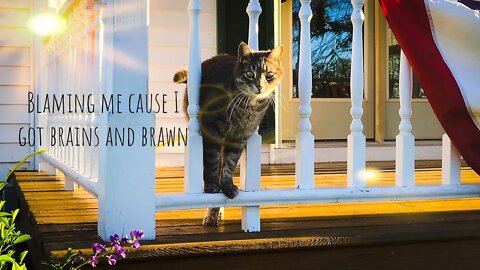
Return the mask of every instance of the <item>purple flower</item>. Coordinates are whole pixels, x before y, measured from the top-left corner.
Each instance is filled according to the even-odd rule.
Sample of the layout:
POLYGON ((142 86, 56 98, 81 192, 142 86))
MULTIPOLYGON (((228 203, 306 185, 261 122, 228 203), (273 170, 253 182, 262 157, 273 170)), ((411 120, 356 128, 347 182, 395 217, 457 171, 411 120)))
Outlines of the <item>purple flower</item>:
POLYGON ((116 243, 120 241, 120 237, 116 234, 115 234, 113 235, 112 235, 109 237, 111 242, 114 243, 116 243))
POLYGON ((98 260, 96 256, 92 256, 90 259, 90 263, 92 267, 96 267, 98 263, 98 260))
POLYGON ((105 246, 99 243, 94 243, 92 246, 93 251, 95 254, 96 255, 103 252, 104 250, 105 252, 105 246))
POLYGON ((140 247, 140 244, 138 240, 134 240, 132 247, 136 249, 140 247))
POLYGON ((132 230, 130 234, 130 235, 132 239, 133 240, 143 238, 144 234, 143 231, 139 230, 132 230))
POLYGON ((126 258, 125 249, 124 251, 123 247, 117 244, 114 244, 113 247, 117 252, 119 256, 123 257, 121 258, 126 258))
POLYGON ((109 265, 115 265, 117 261, 116 260, 116 256, 113 254, 112 254, 108 257, 108 261, 109 265))
POLYGON ((121 243, 124 244, 128 244, 132 241, 129 240, 127 235, 126 235, 121 239, 121 243))

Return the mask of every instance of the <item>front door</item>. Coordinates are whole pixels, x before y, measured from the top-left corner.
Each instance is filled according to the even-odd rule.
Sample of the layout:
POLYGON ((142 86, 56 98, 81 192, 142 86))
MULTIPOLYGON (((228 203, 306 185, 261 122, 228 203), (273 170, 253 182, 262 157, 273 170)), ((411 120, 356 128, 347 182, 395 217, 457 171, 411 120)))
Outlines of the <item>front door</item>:
MULTIPOLYGON (((321 0, 310 3, 313 13, 311 23, 312 71, 312 113, 311 117, 312 127, 312 132, 316 140, 331 139, 345 139, 350 132, 350 124, 352 119, 350 113, 351 104, 350 95, 350 79, 352 27, 350 19, 352 8, 350 1, 321 0)), ((290 141, 294 140, 298 130, 299 116, 298 110, 299 104, 297 82, 299 59, 300 22, 298 15, 301 6, 299 0, 288 0, 283 3, 281 9, 281 40, 285 47, 284 65, 287 71, 292 68, 293 72, 287 72, 281 87, 281 108, 282 137, 283 141, 290 141)), ((364 34, 365 54, 365 86, 363 106, 364 112, 363 116, 364 132, 367 138, 374 138, 375 123, 374 118, 374 74, 366 67, 373 66, 374 61, 373 30, 374 20, 365 20, 364 34)), ((370 7, 367 2, 365 8, 368 13, 370 7)))

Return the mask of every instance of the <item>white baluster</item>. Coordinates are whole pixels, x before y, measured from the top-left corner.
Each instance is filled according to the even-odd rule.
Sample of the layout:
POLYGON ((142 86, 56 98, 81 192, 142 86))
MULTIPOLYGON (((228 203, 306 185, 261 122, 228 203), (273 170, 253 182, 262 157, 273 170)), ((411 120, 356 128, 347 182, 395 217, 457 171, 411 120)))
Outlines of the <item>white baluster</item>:
MULTIPOLYGON (((86 67, 86 51, 88 39, 87 30, 88 32, 88 23, 86 9, 86 5, 80 14, 80 23, 81 33, 79 36, 80 38, 77 42, 77 48, 79 48, 77 53, 79 74, 77 74, 78 79, 76 84, 78 89, 84 95, 86 104, 87 104, 88 92, 86 82, 87 78, 85 73, 86 67)), ((83 175, 85 172, 85 157, 86 145, 81 145, 78 149, 78 154, 77 152, 79 170, 83 175)), ((86 124, 86 120, 88 112, 80 113, 78 115, 79 121, 80 119, 79 126, 80 130, 87 128, 86 124)))
POLYGON ((255 50, 259 50, 259 44, 258 40, 259 26, 258 21, 259 23, 259 17, 262 11, 261 4, 260 6, 259 0, 250 0, 248 5, 246 9, 249 19, 249 27, 248 44, 251 49, 255 50))
MULTIPOLYGON (((51 76, 52 78, 51 70, 52 66, 51 55, 51 47, 47 42, 47 45, 43 46, 41 50, 42 51, 39 64, 46 67, 40 73, 40 77, 38 82, 40 89, 41 100, 43 101, 46 94, 50 93, 51 89, 51 76)), ((39 121, 38 127, 44 127, 44 131, 41 135, 45 134, 48 138, 50 122, 50 114, 46 113, 40 113, 38 117, 39 121)), ((39 171, 46 171, 50 175, 56 175, 56 169, 48 163, 42 159, 40 159, 39 166, 39 171)), ((50 146, 49 139, 43 139, 43 143, 40 147, 40 149, 47 149, 49 154, 52 155, 52 149, 50 146)), ((37 44, 38 47, 42 45, 37 44)))
MULTIPOLYGON (((77 72, 77 59, 76 36, 78 35, 77 31, 79 31, 77 22, 79 18, 76 18, 75 10, 72 16, 72 32, 70 35, 70 61, 69 76, 68 93, 73 95, 78 93, 79 89, 76 88, 76 80, 78 75, 77 72)), ((73 138, 73 145, 69 146, 69 158, 70 166, 74 169, 78 169, 77 159, 76 156, 77 148, 75 145, 75 138, 73 138)), ((77 124, 78 119, 76 113, 70 113, 69 118, 71 122, 69 126, 73 129, 77 124)), ((74 101, 74 97, 72 100, 74 101)), ((74 109, 74 107, 71 108, 74 109)))
MULTIPOLYGON (((98 106, 96 94, 99 92, 99 76, 94 77, 94 74, 99 74, 99 59, 98 42, 103 31, 100 27, 103 15, 102 12, 104 6, 96 2, 92 5, 87 7, 86 18, 86 29, 85 38, 82 43, 82 75, 85 79, 81 84, 87 94, 93 94, 93 106, 98 106), (92 22, 91 18, 95 18, 92 22)), ((94 175, 93 171, 94 163, 98 162, 97 155, 93 154, 97 147, 93 146, 96 142, 92 140, 92 145, 86 145, 83 152, 84 158, 84 167, 85 175, 97 179, 94 175)), ((94 114, 84 113, 84 128, 93 130, 93 124, 94 114)), ((94 174, 98 177, 97 173, 94 174)))
MULTIPOLYGON (((75 44, 77 49, 76 62, 76 73, 75 88, 74 90, 83 95, 86 101, 88 93, 86 87, 86 82, 87 78, 84 71, 86 70, 85 60, 86 56, 86 42, 88 42, 88 37, 87 32, 88 28, 88 23, 86 9, 86 1, 82 0, 79 5, 79 9, 77 13, 77 21, 79 32, 76 36, 75 44)), ((80 142, 80 147, 76 147, 76 151, 77 167, 80 173, 85 174, 85 151, 87 146, 83 145, 80 142)), ((77 126, 81 131, 86 128, 86 122, 87 114, 86 112, 82 113, 78 112, 77 117, 78 121, 77 126)))
POLYGON ((457 185, 461 185, 461 156, 447 134, 442 135, 442 185, 449 185, 453 186, 457 185))
MULTIPOLYGON (((67 36, 65 33, 62 37, 62 45, 61 43, 62 49, 62 81, 60 90, 62 94, 66 95, 68 90, 67 89, 68 84, 69 54, 67 36)), ((68 127, 69 127, 68 122, 69 117, 67 112, 68 108, 65 108, 65 112, 62 116, 62 123, 64 134, 64 136, 68 127)), ((68 147, 64 139, 64 145, 62 148, 63 162, 69 166, 68 147)))
MULTIPOLYGON (((60 45, 59 54, 59 66, 60 70, 59 75, 59 82, 57 90, 59 95, 65 94, 65 85, 66 71, 65 73, 66 68, 64 46, 63 40, 59 40, 60 45)), ((65 126, 66 116, 62 111, 61 113, 58 113, 59 117, 59 127, 61 127, 64 131, 66 126, 66 124, 65 126)), ((60 141, 59 140, 60 160, 64 163, 66 163, 66 155, 65 146, 60 145, 60 141)))
MULTIPOLYGON (((67 81, 65 91, 65 98, 67 99, 69 98, 67 94, 72 94, 72 84, 74 76, 75 64, 75 50, 74 52, 75 45, 73 42, 73 32, 69 34, 68 43, 68 47, 67 51, 68 55, 67 70, 65 70, 67 76, 67 81)), ((70 143, 66 146, 67 156, 67 164, 71 167, 73 167, 73 147, 70 143)), ((65 131, 72 127, 73 122, 73 114, 68 112, 67 115, 67 120, 65 128, 65 131)), ((65 111, 68 111, 68 106, 65 111)))
MULTIPOLYGON (((241 190, 252 192, 260 190, 261 168, 261 157, 262 137, 258 134, 258 126, 256 130, 249 138, 244 152, 241 157, 240 161, 241 165, 240 178, 241 178, 240 185, 241 190)), ((249 27, 248 44, 251 49, 255 50, 259 50, 258 35, 258 31, 259 29, 258 22, 262 9, 258 0, 250 0, 246 9, 249 19, 249 27)), ((260 231, 260 210, 258 206, 241 207, 242 217, 242 230, 246 232, 256 232, 260 231)))
MULTIPOLYGON (((90 174, 91 178, 98 179, 98 181, 100 181, 99 176, 99 148, 94 146, 90 146, 89 153, 90 158, 91 156, 90 170, 90 174)), ((95 128, 96 128, 100 129, 99 124, 99 114, 90 114, 90 127, 91 125, 93 131, 91 132, 95 132, 95 128)))
MULTIPOLYGON (((52 62, 53 66, 51 75, 52 79, 52 88, 50 93, 52 96, 58 94, 58 90, 59 80, 61 75, 60 75, 58 67, 59 63, 58 54, 57 52, 58 48, 56 45, 55 41, 52 41, 53 45, 52 52, 52 62)), ((58 140, 56 140, 54 146, 54 155, 56 159, 60 160, 60 152, 59 147, 58 140)), ((54 129, 58 127, 57 118, 57 114, 51 112, 50 116, 52 125, 54 129)))
POLYGON ((300 105, 299 107, 300 121, 298 127, 298 133, 296 137, 296 186, 300 189, 314 189, 314 137, 311 131, 312 126, 309 118, 312 111, 311 105, 312 85, 311 47, 310 28, 310 23, 312 16, 312 11, 310 6, 311 0, 301 0, 301 7, 299 12, 299 16, 301 24, 301 32, 298 81, 300 105))
POLYGON ((351 81, 350 85, 351 93, 351 100, 352 106, 350 112, 353 119, 350 126, 351 132, 347 139, 347 185, 350 187, 366 187, 364 176, 365 171, 366 147, 366 138, 363 132, 363 125, 361 120, 363 113, 362 105, 364 89, 363 82, 364 78, 363 69, 363 39, 362 26, 364 19, 364 15, 362 9, 364 0, 352 0, 353 9, 351 19, 353 26, 352 51, 351 72, 351 81))
POLYGON ((70 177, 69 175, 65 175, 64 178, 64 190, 67 191, 75 191, 76 187, 75 181, 74 178, 70 177))
POLYGON ((200 193, 204 190, 202 188, 203 164, 203 150, 202 139, 200 132, 198 116, 199 108, 199 96, 201 77, 201 66, 199 16, 201 9, 201 4, 200 0, 189 0, 188 10, 190 18, 189 35, 189 45, 188 84, 188 112, 190 119, 188 126, 188 144, 185 153, 185 193, 200 193))
POLYGON ((399 113, 401 120, 399 127, 400 132, 396 137, 396 186, 409 187, 415 185, 414 177, 415 169, 415 138, 412 132, 412 125, 410 121, 412 113, 411 103, 412 101, 412 69, 403 51, 401 51, 399 88, 400 92, 400 108, 399 113))
MULTIPOLYGON (((135 140, 134 145, 113 147, 100 144, 99 151, 98 213, 98 232, 100 237, 107 239, 109 235, 128 232, 134 229, 142 229, 145 234, 145 239, 155 239, 155 147, 143 147, 140 140, 135 140), (135 203, 126 198, 136 198, 135 203)), ((100 54, 102 83, 101 88, 107 96, 112 96, 122 95, 122 97, 148 95, 148 0, 105 0, 105 14, 110 14, 102 19, 107 30, 103 34, 104 49, 100 54), (139 65, 125 65, 117 52, 127 52, 132 62, 139 65)), ((155 126, 155 114, 151 113, 133 114, 128 113, 128 102, 122 102, 118 108, 124 113, 104 114, 100 115, 98 124, 101 130, 99 133, 101 142, 106 142, 106 134, 109 128, 131 127, 137 134, 141 133, 142 127, 150 127, 155 126)))
MULTIPOLYGON (((93 9, 91 12, 95 13, 94 20, 91 24, 88 47, 86 51, 87 62, 86 67, 85 74, 88 79, 88 89, 93 96, 93 102, 97 108, 100 106, 100 97, 103 93, 103 89, 100 85, 101 79, 102 81, 101 72, 102 60, 100 56, 103 54, 103 45, 101 42, 103 39, 103 34, 105 31, 103 20, 104 5, 102 3, 94 2, 93 9), (94 36, 90 35, 95 32, 94 36)), ((92 178, 98 179, 99 168, 98 167, 99 161, 98 156, 98 147, 91 146, 89 148, 88 155, 90 158, 89 170, 92 178)), ((93 130, 99 127, 98 123, 99 115, 95 113, 90 115, 90 126, 93 130)))

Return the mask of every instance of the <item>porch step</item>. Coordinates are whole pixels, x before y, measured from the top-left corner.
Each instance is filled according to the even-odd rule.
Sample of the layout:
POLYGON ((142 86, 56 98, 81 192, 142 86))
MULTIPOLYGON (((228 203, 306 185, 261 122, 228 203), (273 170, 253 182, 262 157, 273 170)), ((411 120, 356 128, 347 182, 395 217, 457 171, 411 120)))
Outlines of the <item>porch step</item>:
MULTIPOLYGON (((177 211, 166 211, 157 213, 157 240, 145 241, 140 249, 128 253, 128 259, 119 265, 118 269, 207 269, 214 267, 229 269, 316 269, 321 268, 348 269, 431 269, 435 266, 440 269, 466 266, 478 260, 480 253, 474 246, 480 243, 480 198, 391 202, 347 203, 277 206, 261 207, 262 233, 241 233, 240 208, 226 208, 226 220, 218 227, 202 227, 201 222, 205 209, 177 211), (470 247, 467 251, 462 247, 470 247)), ((19 191, 21 210, 20 229, 33 235, 29 245, 36 268, 41 270, 39 262, 48 256, 61 256, 68 247, 88 250, 92 243, 99 240, 96 231, 97 200, 81 189, 74 192, 63 191, 63 176, 49 176, 41 172, 20 172, 15 174, 15 182, 19 191)), ((264 187, 287 187, 294 183, 293 166, 276 165, 264 167, 262 181, 264 187)), ((157 193, 174 192, 183 190, 183 176, 181 168, 170 168, 157 171, 157 193)), ((316 164, 316 186, 344 186, 346 177, 342 172, 342 164, 331 166, 316 164)), ((416 174, 417 184, 439 184, 441 171, 431 166, 439 162, 418 164, 416 174)), ((373 185, 393 185, 392 163, 379 163, 378 181, 366 184, 373 185)), ((462 182, 467 183, 480 183, 480 177, 465 167, 462 171, 462 182)))

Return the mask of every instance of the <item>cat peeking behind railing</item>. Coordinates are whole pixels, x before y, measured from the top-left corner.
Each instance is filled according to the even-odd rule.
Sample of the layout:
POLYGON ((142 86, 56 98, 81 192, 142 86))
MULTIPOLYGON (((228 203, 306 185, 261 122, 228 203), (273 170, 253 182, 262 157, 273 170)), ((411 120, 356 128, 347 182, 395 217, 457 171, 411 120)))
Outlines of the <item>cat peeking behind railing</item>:
MULTIPOLYGON (((239 45, 237 57, 226 55, 219 55, 205 61, 201 64, 202 72, 200 95, 200 109, 198 117, 203 138, 204 192, 209 193, 217 193, 222 192, 227 198, 234 199, 238 193, 238 187, 233 183, 232 175, 248 139, 256 129, 267 111, 269 104, 274 102, 274 91, 282 79, 284 72, 282 65, 283 46, 281 45, 269 51, 255 51, 243 42, 239 45)), ((204 225, 214 226, 218 224, 218 208, 209 209, 209 213, 204 220, 204 225)), ((176 73, 174 77, 174 83, 187 83, 187 71, 183 70, 176 73)), ((187 94, 185 96, 185 105, 188 101, 187 94)))

